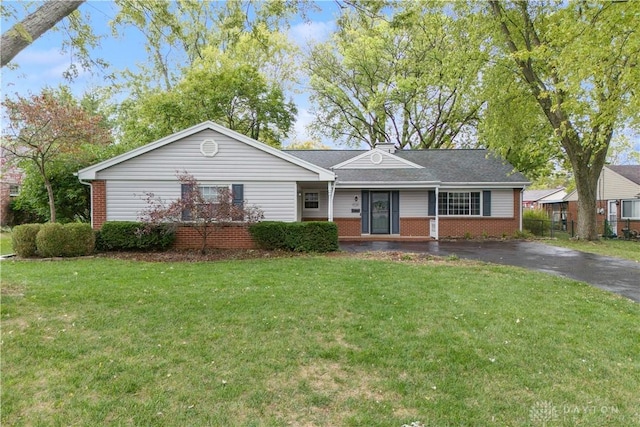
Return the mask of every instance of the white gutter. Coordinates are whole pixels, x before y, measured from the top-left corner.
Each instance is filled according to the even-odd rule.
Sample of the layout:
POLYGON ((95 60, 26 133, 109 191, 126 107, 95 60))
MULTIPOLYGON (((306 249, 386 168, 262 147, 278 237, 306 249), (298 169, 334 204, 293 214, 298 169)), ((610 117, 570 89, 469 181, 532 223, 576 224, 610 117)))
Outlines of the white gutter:
POLYGON ((520 198, 520 206, 519 225, 519 231, 522 232, 523 230, 523 194, 525 190, 525 187, 523 187, 521 191, 520 198))

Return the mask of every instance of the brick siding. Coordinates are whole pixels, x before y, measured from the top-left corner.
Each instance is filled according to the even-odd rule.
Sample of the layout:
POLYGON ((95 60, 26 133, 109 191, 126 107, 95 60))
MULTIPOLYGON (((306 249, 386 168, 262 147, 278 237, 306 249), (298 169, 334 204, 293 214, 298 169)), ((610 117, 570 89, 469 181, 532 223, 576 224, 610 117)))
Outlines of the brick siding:
POLYGON ((106 188, 106 181, 97 180, 91 182, 92 206, 92 225, 93 229, 98 230, 107 219, 107 211, 106 188))
MULTIPOLYGON (((219 227, 215 227, 211 228, 210 233, 207 237, 207 248, 212 249, 252 249, 256 247, 254 242, 250 235, 246 224, 230 224, 219 227)), ((173 246, 176 249, 200 249, 202 245, 202 237, 194 227, 186 226, 179 226, 176 233, 176 240, 173 246)))
POLYGON ((360 218, 334 218, 334 222, 337 224, 339 237, 352 237, 361 235, 361 222, 360 218))
POLYGON ((512 236, 515 231, 519 230, 519 218, 513 218, 452 218, 440 217, 439 222, 439 238, 454 238, 469 237, 473 238, 488 237, 495 237, 512 236))
POLYGON ((410 237, 429 237, 430 233, 430 222, 431 218, 400 218, 400 235, 410 237))

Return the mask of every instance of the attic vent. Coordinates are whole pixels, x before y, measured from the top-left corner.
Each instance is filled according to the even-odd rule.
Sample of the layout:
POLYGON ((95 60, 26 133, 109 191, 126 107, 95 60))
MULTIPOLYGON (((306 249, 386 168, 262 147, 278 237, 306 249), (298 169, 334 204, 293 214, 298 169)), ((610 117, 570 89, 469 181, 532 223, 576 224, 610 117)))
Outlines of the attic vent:
POLYGON ((382 157, 381 153, 377 152, 373 152, 370 157, 370 161, 374 164, 380 164, 382 161, 382 157))
POLYGON ((218 144, 212 139, 205 139, 200 145, 200 150, 203 156, 208 157, 214 157, 218 152, 218 144))

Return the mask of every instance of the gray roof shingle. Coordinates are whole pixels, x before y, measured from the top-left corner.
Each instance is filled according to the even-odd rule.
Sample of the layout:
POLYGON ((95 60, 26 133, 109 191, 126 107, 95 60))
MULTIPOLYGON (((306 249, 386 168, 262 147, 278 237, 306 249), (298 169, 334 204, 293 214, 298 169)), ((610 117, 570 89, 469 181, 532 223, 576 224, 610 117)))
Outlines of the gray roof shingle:
MULTIPOLYGON (((334 170, 340 182, 432 182, 437 181, 445 183, 516 183, 520 184, 528 182, 527 178, 506 162, 483 149, 440 149, 438 150, 400 150, 395 152, 396 156, 424 167, 424 169, 409 168, 401 169, 351 169, 343 168, 334 170)), ((327 169, 362 154, 368 150, 283 150, 288 153, 316 165, 327 169)))

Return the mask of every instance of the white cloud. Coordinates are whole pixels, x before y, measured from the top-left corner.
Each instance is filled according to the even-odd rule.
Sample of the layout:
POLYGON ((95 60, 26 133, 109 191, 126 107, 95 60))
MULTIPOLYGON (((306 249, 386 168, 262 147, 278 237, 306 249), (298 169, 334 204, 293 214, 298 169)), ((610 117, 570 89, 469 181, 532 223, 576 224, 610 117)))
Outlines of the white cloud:
POLYGON ((332 21, 322 21, 302 22, 292 26, 288 32, 290 39, 302 46, 309 43, 326 41, 335 29, 335 21, 331 20, 332 21))
POLYGON ((36 66, 54 66, 61 63, 63 61, 67 60, 68 57, 60 52, 59 49, 53 48, 45 50, 40 50, 27 48, 22 51, 14 58, 14 62, 21 67, 36 66))

